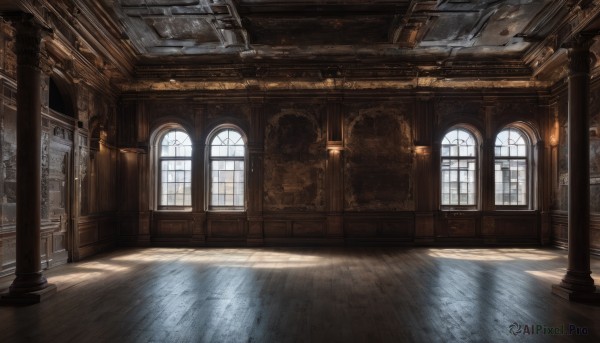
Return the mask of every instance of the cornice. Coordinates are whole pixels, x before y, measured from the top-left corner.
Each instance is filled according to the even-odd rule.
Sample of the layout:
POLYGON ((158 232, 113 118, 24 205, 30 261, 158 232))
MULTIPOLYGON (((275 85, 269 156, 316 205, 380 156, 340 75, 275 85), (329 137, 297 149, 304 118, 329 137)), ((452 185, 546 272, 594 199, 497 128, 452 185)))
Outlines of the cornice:
POLYGON ((102 11, 101 7, 96 6, 93 16, 87 5, 87 1, 78 1, 70 6, 62 2, 58 3, 44 0, 22 0, 18 3, 22 11, 32 14, 41 25, 53 29, 52 39, 45 40, 46 49, 51 52, 49 56, 59 67, 66 62, 73 70, 64 70, 74 76, 74 84, 82 80, 87 84, 96 89, 105 93, 114 93, 115 89, 111 90, 111 81, 131 79, 134 62, 131 56, 127 56, 128 52, 122 51, 124 45, 110 40, 110 32, 97 22, 93 24, 88 19, 96 20, 106 17, 106 13, 102 11))
POLYGON ((493 89, 504 89, 517 88, 537 90, 549 88, 552 84, 544 81, 520 80, 510 80, 446 79, 421 77, 404 80, 350 80, 329 78, 321 81, 262 79, 249 79, 237 81, 147 81, 136 81, 120 85, 120 90, 126 93, 163 92, 218 91, 264 91, 297 90, 337 91, 356 90, 376 90, 380 89, 407 90, 447 89, 448 88, 468 90, 493 89))
POLYGON ((558 71, 553 69, 559 68, 564 69, 561 65, 567 62, 564 46, 578 35, 585 31, 594 20, 600 19, 600 0, 584 1, 576 1, 569 0, 562 1, 563 5, 562 11, 568 11, 566 18, 543 40, 541 41, 524 56, 523 62, 531 66, 533 70, 534 77, 555 83, 558 82, 566 76, 566 69, 558 71))

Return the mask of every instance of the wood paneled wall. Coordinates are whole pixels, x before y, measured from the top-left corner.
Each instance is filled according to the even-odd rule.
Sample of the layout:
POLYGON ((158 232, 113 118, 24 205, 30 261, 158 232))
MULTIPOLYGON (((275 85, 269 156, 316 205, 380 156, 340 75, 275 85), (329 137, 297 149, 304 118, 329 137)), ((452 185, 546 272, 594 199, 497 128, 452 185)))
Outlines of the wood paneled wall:
MULTIPOLYGON (((103 250, 116 246, 117 166, 116 131, 116 97, 109 88, 98 87, 96 80, 83 80, 78 77, 77 54, 61 55, 62 51, 47 49, 43 57, 43 75, 41 88, 42 151, 41 174, 42 262, 44 268, 65 263, 69 260, 77 260, 103 250), (60 108, 63 112, 57 112, 57 103, 60 108)), ((14 49, 14 31, 9 22, 1 22, 0 27, 0 244, 0 275, 13 273, 15 265, 15 228, 16 148, 16 59, 14 49)), ((37 182, 25 179, 18 182, 37 182)))
POLYGON ((547 93, 511 91, 483 94, 473 91, 451 92, 361 92, 332 94, 291 91, 283 94, 229 94, 215 93, 127 94, 123 96, 119 117, 119 186, 119 238, 122 245, 164 245, 357 244, 539 244, 550 242, 549 220, 543 219, 549 211, 550 180, 540 178, 548 159, 550 148, 545 142, 550 121, 547 93), (243 212, 213 212, 207 210, 204 198, 206 187, 204 150, 207 137, 213 128, 224 123, 236 124, 248 138, 246 186, 247 210, 243 212), (185 128, 194 142, 193 208, 190 212, 158 211, 152 205, 154 175, 151 171, 153 148, 152 135, 158 127, 167 123, 175 123, 185 128), (476 129, 481 136, 480 209, 475 211, 441 211, 439 203, 440 141, 447 129, 458 124, 467 124, 476 129), (533 182, 534 206, 527 211, 508 211, 496 209, 493 202, 493 146, 496 133, 507 125, 515 122, 526 123, 534 134, 533 182))

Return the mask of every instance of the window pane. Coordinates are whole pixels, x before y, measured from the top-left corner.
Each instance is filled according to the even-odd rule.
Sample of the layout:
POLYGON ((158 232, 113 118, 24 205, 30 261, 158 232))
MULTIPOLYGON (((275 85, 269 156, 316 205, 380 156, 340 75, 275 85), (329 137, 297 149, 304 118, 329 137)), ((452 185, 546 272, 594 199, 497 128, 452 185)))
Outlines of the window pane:
POLYGON ((237 131, 233 129, 223 129, 216 134, 210 141, 210 172, 211 188, 210 206, 243 207, 244 191, 244 168, 245 144, 242 135, 237 131))
POLYGON ((528 188, 527 183, 527 159, 499 159, 497 158, 495 162, 495 193, 503 195, 495 198, 496 205, 528 205, 527 198, 528 198, 527 191, 528 188))
POLYGON ((160 157, 191 157, 192 151, 192 145, 191 141, 189 137, 184 131, 177 129, 168 132, 163 136, 160 142, 160 157))
MULTIPOLYGON (((187 207, 191 206, 191 161, 189 157, 172 156, 174 157, 162 157, 160 161, 160 173, 159 178, 161 181, 160 193, 158 197, 159 201, 159 206, 183 206, 187 207)), ((173 132, 170 132, 165 135, 163 142, 167 139, 179 139, 189 143, 189 139, 186 139, 187 135, 173 135, 173 132)), ((179 154, 176 151, 175 155, 179 154)))
POLYGON ((528 197, 527 193, 528 187, 527 183, 528 165, 529 164, 527 152, 529 148, 529 141, 523 132, 514 128, 510 128, 502 131, 497 135, 495 146, 496 157, 495 164, 495 176, 496 194, 501 194, 501 196, 496 196, 496 205, 527 205, 527 201, 528 197))
POLYGON ((476 205, 476 160, 470 158, 466 159, 462 158, 458 159, 442 158, 441 169, 441 205, 464 205, 471 206, 476 205))
POLYGON ((224 129, 217 134, 211 141, 211 157, 243 157, 245 150, 245 144, 242 137, 240 133, 235 130, 231 129, 224 129))

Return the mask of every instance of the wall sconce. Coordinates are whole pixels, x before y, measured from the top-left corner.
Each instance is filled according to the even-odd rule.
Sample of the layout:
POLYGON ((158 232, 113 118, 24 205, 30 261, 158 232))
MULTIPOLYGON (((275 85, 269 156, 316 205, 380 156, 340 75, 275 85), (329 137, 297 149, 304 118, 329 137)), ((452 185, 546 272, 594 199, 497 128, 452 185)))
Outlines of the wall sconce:
POLYGON ((414 152, 418 155, 427 155, 431 154, 431 146, 415 146, 414 148, 414 152))
POLYGON ((340 153, 343 148, 342 146, 334 145, 330 145, 332 146, 328 146, 327 149, 329 151, 333 154, 336 155, 340 153))

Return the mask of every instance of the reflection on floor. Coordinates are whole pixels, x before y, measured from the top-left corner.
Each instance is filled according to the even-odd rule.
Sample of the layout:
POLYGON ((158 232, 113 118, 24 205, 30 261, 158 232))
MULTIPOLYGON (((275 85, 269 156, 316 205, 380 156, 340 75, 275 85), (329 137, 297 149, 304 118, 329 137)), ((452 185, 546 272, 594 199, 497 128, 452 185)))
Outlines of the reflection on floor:
MULTIPOLYGON (((543 249, 393 248, 288 248, 234 249, 151 248, 122 250, 99 256, 87 261, 62 266, 46 272, 49 282, 57 284, 59 292, 44 303, 27 307, 0 307, 0 342, 340 342, 451 342, 462 341, 485 342, 521 341, 536 342, 600 342, 600 307, 567 302, 551 294, 550 285, 561 281, 566 264, 566 251, 543 249)), ((596 284, 600 286, 600 259, 592 257, 592 269, 596 284)), ((13 277, 0 279, 0 290, 8 287, 13 277)))

